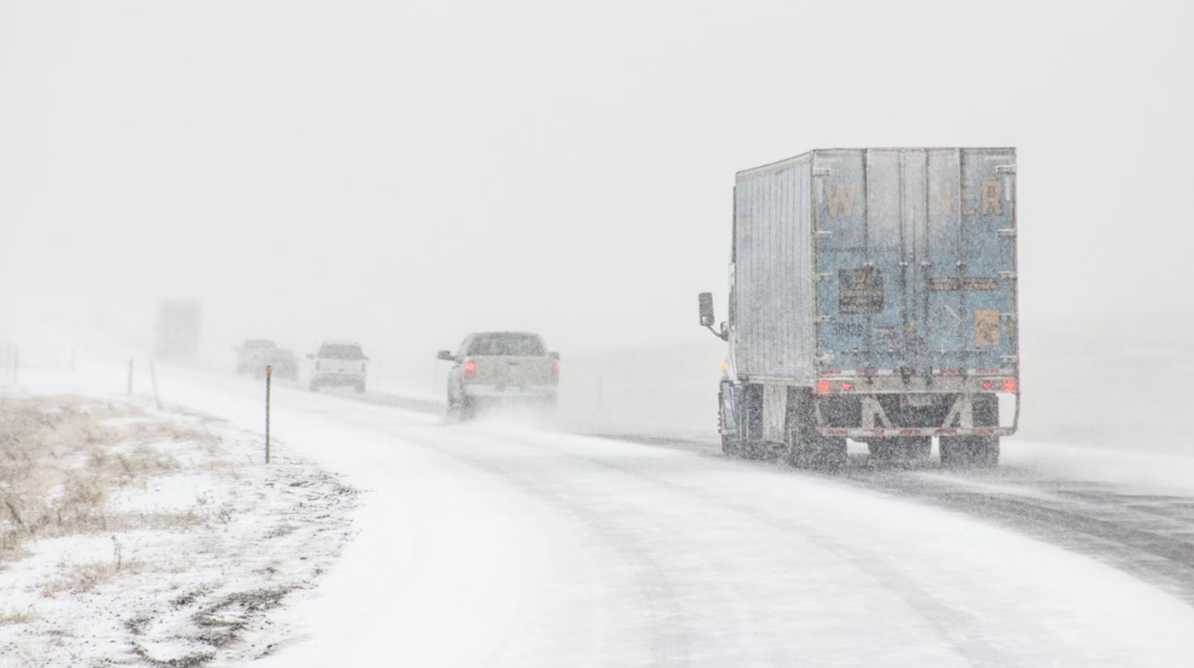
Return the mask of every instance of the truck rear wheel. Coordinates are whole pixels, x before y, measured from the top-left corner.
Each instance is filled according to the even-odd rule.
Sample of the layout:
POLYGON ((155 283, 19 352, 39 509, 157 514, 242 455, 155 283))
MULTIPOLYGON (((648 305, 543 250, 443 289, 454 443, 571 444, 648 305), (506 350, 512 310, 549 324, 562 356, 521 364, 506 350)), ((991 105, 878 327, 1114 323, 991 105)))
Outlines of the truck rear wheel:
POLYGON ((964 436, 950 437, 942 436, 941 441, 941 463, 943 467, 952 468, 995 468, 998 464, 1000 453, 1000 436, 964 436))
POLYGON ((478 412, 478 408, 476 400, 467 396, 463 396, 459 402, 458 415, 460 420, 472 420, 476 418, 478 412))
POLYGON ((845 468, 848 463, 847 441, 843 438, 825 437, 818 436, 817 438, 789 444, 786 460, 788 464, 796 468, 834 472, 845 468))
POLYGON ((931 456, 932 441, 931 437, 904 437, 902 438, 885 438, 869 440, 867 444, 871 457, 886 462, 915 462, 927 460, 931 456))
POLYGON ((848 461, 847 442, 846 438, 821 436, 817 431, 815 422, 814 399, 809 391, 797 391, 790 394, 788 400, 787 428, 788 440, 785 461, 795 468, 829 471, 838 471, 847 466, 848 461))
POLYGON ((738 403, 740 413, 737 439, 728 439, 723 436, 723 452, 729 456, 751 459, 762 459, 768 450, 762 439, 763 428, 762 385, 743 385, 738 403))
POLYGON ((992 436, 990 437, 974 437, 975 441, 975 452, 973 456, 974 466, 981 468, 994 468, 998 466, 1000 454, 1000 436, 992 436))

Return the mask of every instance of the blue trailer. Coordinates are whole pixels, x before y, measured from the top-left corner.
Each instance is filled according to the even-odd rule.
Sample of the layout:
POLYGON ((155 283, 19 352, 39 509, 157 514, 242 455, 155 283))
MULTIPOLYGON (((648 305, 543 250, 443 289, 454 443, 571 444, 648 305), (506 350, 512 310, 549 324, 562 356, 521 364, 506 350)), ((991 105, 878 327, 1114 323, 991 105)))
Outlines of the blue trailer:
MULTIPOLYGON (((720 427, 724 449, 728 455, 757 456, 779 454, 798 467, 838 468, 847 462, 847 438, 866 444, 874 457, 928 459, 936 436, 944 465, 994 466, 998 462, 1000 437, 1016 431, 1020 403, 1017 307, 1015 152, 1014 148, 818 149, 780 162, 740 172, 736 178, 730 272, 729 320, 714 333, 729 342, 730 368, 720 390, 720 427)), ((714 320, 711 294, 701 294, 701 324, 712 329, 714 320)))

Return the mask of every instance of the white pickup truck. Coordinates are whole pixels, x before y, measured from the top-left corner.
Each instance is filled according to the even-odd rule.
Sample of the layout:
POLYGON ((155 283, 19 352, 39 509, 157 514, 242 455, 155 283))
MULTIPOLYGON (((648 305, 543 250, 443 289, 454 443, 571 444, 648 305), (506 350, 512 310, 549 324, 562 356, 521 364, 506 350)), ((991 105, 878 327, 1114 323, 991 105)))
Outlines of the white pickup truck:
POLYGON ((347 341, 326 341, 321 345, 318 353, 313 355, 309 354, 307 358, 314 361, 310 364, 309 381, 310 390, 317 392, 323 387, 334 386, 353 386, 358 393, 362 393, 366 390, 367 359, 358 343, 347 341))
POLYGON ((514 403, 550 408, 556 406, 559 377, 559 354, 548 350, 539 334, 516 332, 480 332, 466 337, 455 354, 447 350, 438 352, 438 359, 455 363, 448 375, 448 410, 450 415, 465 419, 473 418, 482 407, 514 403))

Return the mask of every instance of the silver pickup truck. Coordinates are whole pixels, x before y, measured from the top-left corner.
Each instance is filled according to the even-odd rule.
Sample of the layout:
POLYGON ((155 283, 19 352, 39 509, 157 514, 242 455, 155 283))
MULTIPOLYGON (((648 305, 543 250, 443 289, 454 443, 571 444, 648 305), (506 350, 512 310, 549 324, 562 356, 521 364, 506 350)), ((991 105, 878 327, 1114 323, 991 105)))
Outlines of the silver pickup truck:
POLYGON ((559 354, 548 350, 538 334, 518 332, 480 332, 466 337, 455 354, 447 350, 438 352, 438 359, 454 362, 448 376, 448 414, 465 420, 474 417, 481 408, 512 403, 549 408, 555 408, 559 378, 559 354))

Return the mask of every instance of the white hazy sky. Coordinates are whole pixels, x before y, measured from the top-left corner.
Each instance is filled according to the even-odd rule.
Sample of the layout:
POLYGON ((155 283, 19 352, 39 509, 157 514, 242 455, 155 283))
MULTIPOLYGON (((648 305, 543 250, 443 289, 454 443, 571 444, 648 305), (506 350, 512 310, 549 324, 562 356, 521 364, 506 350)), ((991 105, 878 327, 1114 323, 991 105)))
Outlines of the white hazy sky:
POLYGON ((759 2, 637 1, 371 2, 334 1, 74 2, 0 0, 0 314, 10 335, 35 317, 148 331, 158 298, 199 298, 206 305, 206 335, 216 342, 266 335, 302 348, 321 338, 358 338, 374 346, 418 350, 452 347, 471 329, 538 329, 560 350, 648 345, 708 338, 696 325, 696 292, 713 289, 724 304, 733 172, 823 146, 1018 146, 1022 313, 1029 320, 1075 315, 1194 309, 1194 168, 1194 4, 1186 2, 759 2))

